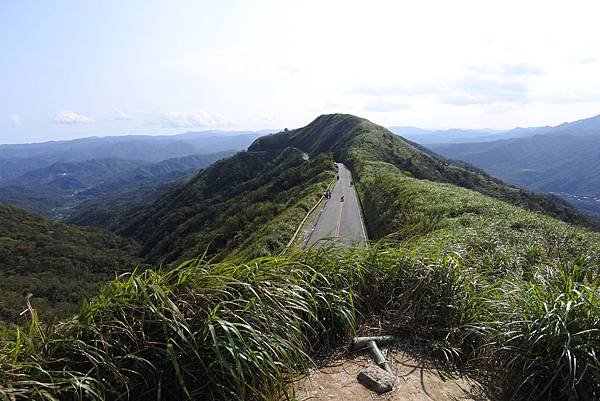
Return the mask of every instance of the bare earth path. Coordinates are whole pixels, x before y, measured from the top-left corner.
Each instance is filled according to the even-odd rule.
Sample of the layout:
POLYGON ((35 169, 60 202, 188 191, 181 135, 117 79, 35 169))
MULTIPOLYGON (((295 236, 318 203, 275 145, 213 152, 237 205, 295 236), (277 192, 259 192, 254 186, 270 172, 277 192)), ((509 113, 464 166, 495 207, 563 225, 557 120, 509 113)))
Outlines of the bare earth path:
POLYGON ((395 385, 392 391, 380 395, 370 391, 359 383, 356 378, 358 373, 365 368, 375 364, 368 355, 361 355, 344 359, 317 370, 311 371, 309 375, 296 383, 294 387, 297 401, 333 401, 337 400, 346 401, 378 400, 393 401, 489 401, 482 386, 475 381, 463 376, 454 375, 449 376, 447 372, 443 372, 431 367, 424 367, 422 362, 401 351, 394 351, 385 354, 387 359, 395 372, 397 377, 395 385))
POLYGON ((352 183, 352 176, 348 168, 341 163, 337 163, 338 167, 338 178, 331 192, 332 194, 331 199, 325 200, 317 214, 304 230, 303 237, 301 244, 302 247, 312 247, 320 241, 331 239, 338 243, 348 246, 358 246, 363 247, 366 245, 367 237, 358 197, 355 189, 352 183), (341 201, 343 196, 344 201, 341 201))

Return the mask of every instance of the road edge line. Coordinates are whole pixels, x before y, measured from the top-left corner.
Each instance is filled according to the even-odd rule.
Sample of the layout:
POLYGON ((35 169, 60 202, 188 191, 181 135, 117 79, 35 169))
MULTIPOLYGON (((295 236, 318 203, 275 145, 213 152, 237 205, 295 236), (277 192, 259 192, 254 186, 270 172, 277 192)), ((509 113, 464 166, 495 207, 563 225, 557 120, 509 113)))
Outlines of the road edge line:
MULTIPOLYGON (((307 213, 297 228, 292 237, 286 246, 281 253, 280 256, 283 256, 291 246, 296 239, 296 237, 308 218, 317 207, 323 200, 325 198, 323 194, 315 204, 307 213)), ((335 177, 329 184, 326 189, 329 190, 329 189, 335 181, 335 177)))

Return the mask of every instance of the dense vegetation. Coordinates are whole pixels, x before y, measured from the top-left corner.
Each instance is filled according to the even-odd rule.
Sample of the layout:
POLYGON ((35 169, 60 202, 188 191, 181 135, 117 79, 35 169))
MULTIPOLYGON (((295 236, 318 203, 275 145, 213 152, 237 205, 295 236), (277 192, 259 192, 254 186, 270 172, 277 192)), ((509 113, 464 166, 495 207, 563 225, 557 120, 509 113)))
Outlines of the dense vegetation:
POLYGON ((565 202, 556 197, 539 194, 513 187, 477 169, 465 164, 447 160, 421 146, 398 137, 385 128, 351 115, 333 114, 319 117, 306 127, 261 137, 248 150, 274 150, 290 144, 310 154, 317 154, 324 151, 334 152, 334 159, 346 163, 360 178, 360 164, 368 160, 375 160, 388 163, 400 169, 403 173, 419 179, 448 183, 472 189, 483 194, 535 211, 539 211, 559 218, 568 222, 580 224, 591 224, 587 218, 565 202))
POLYGON ((316 201, 333 176, 333 162, 329 156, 324 154, 309 160, 298 149, 288 148, 280 152, 241 152, 208 168, 186 183, 168 192, 151 206, 132 218, 129 224, 119 230, 121 234, 134 237, 143 244, 141 255, 152 263, 170 263, 200 256, 206 252, 210 255, 221 258, 228 256, 259 256, 277 253, 286 245, 304 215, 316 201))
POLYGON ((77 162, 57 162, 45 167, 28 171, 15 178, 2 181, 1 184, 18 185, 30 189, 43 187, 46 190, 68 190, 83 189, 97 185, 122 175, 128 174, 144 165, 149 163, 137 160, 105 159, 93 159, 77 162))
POLYGON ((73 318, 47 328, 30 309, 31 324, 3 344, 0 353, 0 395, 8 399, 195 399, 281 399, 290 380, 312 364, 311 358, 346 343, 355 332, 396 334, 415 343, 443 362, 482 374, 501 395, 520 400, 597 400, 600 396, 600 235, 558 220, 584 221, 582 217, 557 200, 520 191, 467 166, 452 164, 392 135, 383 128, 352 116, 323 116, 307 127, 270 136, 255 143, 249 151, 217 163, 143 212, 129 229, 150 247, 145 250, 173 260, 197 255, 210 242, 218 244, 218 257, 230 260, 218 263, 195 259, 173 268, 121 276, 73 318), (279 217, 296 208, 298 222, 304 210, 293 196, 301 191, 312 202, 332 175, 330 152, 352 168, 372 239, 381 240, 367 249, 342 249, 337 247, 288 252, 285 257, 250 257, 280 249, 260 247, 272 235, 259 229, 282 227, 279 217), (243 216, 261 198, 270 202, 250 219, 243 216), (156 246, 172 232, 176 233, 161 248, 156 246), (280 202, 273 202, 281 192, 288 196, 280 202), (272 207, 281 207, 281 214, 271 215, 272 207), (309 153, 308 160, 290 145, 309 153), (235 226, 237 215, 242 217, 243 226, 235 226))
POLYGON ((195 173, 174 172, 169 174, 156 177, 138 177, 130 179, 125 179, 103 184, 85 191, 80 195, 87 200, 75 205, 68 210, 68 216, 63 219, 66 223, 110 229, 116 229, 121 221, 126 221, 128 217, 136 213, 141 209, 148 206, 174 186, 184 181, 195 173))
POLYGON ((534 214, 456 186, 419 180, 406 176, 393 167, 375 162, 364 165, 357 186, 363 198, 368 223, 373 235, 403 242, 386 251, 403 255, 390 285, 395 290, 383 309, 383 320, 391 325, 390 329, 427 342, 431 349, 447 360, 491 373, 494 381, 507 397, 519 399, 570 399, 595 400, 600 394, 600 361, 597 354, 600 344, 600 237, 538 214, 534 214))
POLYGON ((136 160, 104 159, 95 159, 73 162, 56 162, 42 168, 29 170, 15 177, 0 180, 0 203, 11 204, 48 217, 61 219, 68 218, 74 223, 108 228, 130 209, 142 207, 151 203, 165 190, 168 184, 181 180, 188 174, 193 173, 235 152, 231 151, 222 152, 169 159, 154 163, 136 160), (101 212, 111 208, 111 217, 100 218, 101 212))
POLYGON ((497 235, 486 223, 487 231, 477 232, 478 226, 461 228, 457 225, 415 236, 408 242, 383 244, 364 250, 321 249, 293 254, 286 258, 262 258, 241 264, 194 262, 167 272, 151 272, 119 279, 71 320, 45 331, 36 320, 17 342, 7 343, 0 365, 5 374, 0 381, 0 391, 20 399, 48 397, 98 399, 140 399, 158 395, 162 399, 279 399, 291 378, 311 365, 311 356, 345 343, 357 327, 373 327, 371 333, 391 333, 425 342, 434 357, 469 368, 486 371, 496 385, 518 399, 595 399, 599 393, 600 363, 594 353, 600 343, 598 280, 585 280, 586 273, 597 267, 598 240, 553 219, 536 217, 511 206, 465 191, 472 201, 517 214, 497 235), (533 227, 525 241, 518 235, 519 227, 533 227), (557 254, 556 246, 572 251, 557 254), (15 380, 22 375, 33 381, 15 380), (597 255, 583 260, 580 255, 597 255))
POLYGON ((88 298, 98 293, 100 288, 107 282, 115 278, 116 274, 129 271, 136 267, 137 260, 129 255, 136 252, 135 244, 103 231, 72 226, 41 218, 11 206, 0 206, 0 321, 11 322, 25 322, 25 317, 19 317, 19 313, 25 309, 27 294, 32 294, 31 302, 46 321, 56 317, 64 318, 75 312, 83 298, 88 298))

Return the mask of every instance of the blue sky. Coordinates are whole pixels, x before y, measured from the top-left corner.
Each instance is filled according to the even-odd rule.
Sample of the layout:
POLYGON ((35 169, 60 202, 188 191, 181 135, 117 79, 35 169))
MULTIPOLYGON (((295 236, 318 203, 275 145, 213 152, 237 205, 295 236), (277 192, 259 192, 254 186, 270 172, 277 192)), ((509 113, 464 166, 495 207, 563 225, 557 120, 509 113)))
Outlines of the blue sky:
POLYGON ((429 128, 498 128, 553 124, 600 114, 600 26, 596 20, 600 10, 593 1, 416 1, 217 1, 0 1, 0 144, 75 138, 88 135, 153 134, 209 129, 254 129, 302 126, 321 113, 346 112, 360 115, 384 125, 414 125, 429 128))

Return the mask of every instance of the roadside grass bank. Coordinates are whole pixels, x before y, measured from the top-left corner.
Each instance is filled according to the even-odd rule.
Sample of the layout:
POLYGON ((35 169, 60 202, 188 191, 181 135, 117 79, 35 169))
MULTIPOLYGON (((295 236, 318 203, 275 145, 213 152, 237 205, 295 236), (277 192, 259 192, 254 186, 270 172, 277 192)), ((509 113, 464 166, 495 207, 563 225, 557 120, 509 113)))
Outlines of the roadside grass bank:
POLYGON ((587 280, 587 266, 578 258, 574 264, 550 264, 544 251, 527 262, 529 275, 473 266, 468 242, 463 243, 463 251, 448 251, 425 242, 404 244, 382 242, 368 249, 321 248, 310 251, 297 251, 284 258, 262 258, 243 264, 188 262, 169 272, 148 271, 119 278, 70 320, 51 326, 42 325, 33 310, 30 327, 18 331, 12 341, 4 341, 0 355, 0 398, 8 400, 29 399, 84 399, 88 400, 157 398, 164 399, 277 399, 284 396, 290 379, 312 367, 312 357, 346 344, 358 326, 378 321, 378 328, 371 331, 423 339, 438 358, 453 366, 487 372, 496 386, 515 399, 596 399, 600 393, 600 363, 595 353, 600 345, 600 303, 598 279, 587 280))

